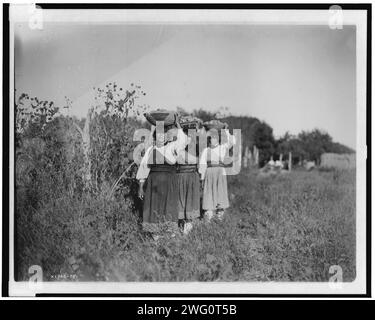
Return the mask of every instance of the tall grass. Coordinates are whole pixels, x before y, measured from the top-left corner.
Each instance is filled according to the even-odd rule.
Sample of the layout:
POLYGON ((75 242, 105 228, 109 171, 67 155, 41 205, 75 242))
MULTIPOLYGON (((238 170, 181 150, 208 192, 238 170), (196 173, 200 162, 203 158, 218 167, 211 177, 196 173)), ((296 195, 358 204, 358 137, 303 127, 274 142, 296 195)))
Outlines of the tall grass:
POLYGON ((18 247, 18 280, 27 280, 29 266, 37 264, 42 267, 45 281, 62 279, 58 275, 69 275, 61 280, 87 281, 326 281, 330 278, 329 269, 330 265, 341 265, 345 282, 355 279, 355 171, 349 171, 294 171, 289 174, 273 178, 258 178, 256 172, 249 170, 228 178, 231 206, 222 222, 215 220, 209 224, 199 221, 187 237, 179 234, 172 238, 167 237, 155 242, 143 233, 139 225, 138 214, 131 201, 119 196, 110 199, 104 191, 94 196, 85 195, 78 197, 63 193, 45 202, 39 204, 38 208, 27 212, 22 208, 17 209, 18 247))

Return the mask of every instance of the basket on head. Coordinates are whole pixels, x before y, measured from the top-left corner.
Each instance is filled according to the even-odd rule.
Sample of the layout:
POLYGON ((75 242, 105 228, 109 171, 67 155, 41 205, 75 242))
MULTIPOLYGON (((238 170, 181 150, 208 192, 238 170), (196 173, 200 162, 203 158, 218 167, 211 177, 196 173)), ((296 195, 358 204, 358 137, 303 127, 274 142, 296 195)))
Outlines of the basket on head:
POLYGON ((146 119, 150 124, 155 125, 157 121, 162 121, 164 122, 164 126, 171 126, 175 124, 176 118, 176 114, 174 111, 170 111, 163 109, 158 109, 149 113, 145 113, 144 115, 146 119))
POLYGON ((205 122, 204 121, 203 126, 204 126, 206 130, 214 129, 219 130, 224 129, 226 127, 226 123, 224 123, 218 120, 213 120, 205 122))
POLYGON ((202 124, 202 120, 196 117, 192 116, 181 116, 180 119, 180 124, 183 129, 198 129, 200 128, 202 124))

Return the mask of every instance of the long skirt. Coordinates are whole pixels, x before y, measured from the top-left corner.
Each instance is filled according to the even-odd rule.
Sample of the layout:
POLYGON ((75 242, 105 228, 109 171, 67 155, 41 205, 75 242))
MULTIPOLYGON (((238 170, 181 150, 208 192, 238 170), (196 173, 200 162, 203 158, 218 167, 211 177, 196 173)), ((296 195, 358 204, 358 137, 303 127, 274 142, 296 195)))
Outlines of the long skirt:
POLYGON ((182 172, 178 173, 177 172, 179 197, 178 198, 178 219, 197 219, 200 215, 200 185, 199 176, 198 172, 182 172))
POLYGON ((151 171, 147 180, 143 211, 143 226, 146 231, 151 231, 158 230, 161 224, 170 225, 172 226, 177 225, 178 217, 178 213, 177 209, 178 205, 178 190, 177 175, 175 171, 151 171))
POLYGON ((208 167, 205 174, 204 186, 203 193, 202 208, 205 210, 215 210, 220 208, 225 209, 229 207, 229 204, 227 188, 227 179, 225 173, 225 169, 222 167, 208 167))

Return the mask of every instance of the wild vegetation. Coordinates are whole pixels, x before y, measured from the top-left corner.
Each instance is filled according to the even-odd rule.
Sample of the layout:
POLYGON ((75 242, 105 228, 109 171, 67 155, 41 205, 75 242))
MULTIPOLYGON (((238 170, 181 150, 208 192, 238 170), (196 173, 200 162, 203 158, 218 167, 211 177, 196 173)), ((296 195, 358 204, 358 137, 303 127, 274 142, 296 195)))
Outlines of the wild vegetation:
MULTIPOLYGON (((222 222, 215 220, 208 224, 201 221, 196 224, 192 232, 185 236, 179 234, 154 241, 140 227, 141 204, 136 195, 137 184, 134 178, 137 166, 133 164, 132 151, 138 142, 132 140, 134 130, 145 125, 136 117, 144 111, 139 103, 144 93, 138 85, 124 91, 112 82, 102 89, 97 89, 97 104, 100 108, 93 109, 90 115, 90 126, 85 126, 87 119, 80 120, 63 114, 52 102, 38 100, 22 94, 16 106, 16 210, 15 214, 16 234, 16 275, 18 280, 27 280, 30 265, 41 265, 45 281, 67 280, 74 281, 96 280, 101 281, 315 281, 328 281, 330 265, 342 266, 345 282, 355 279, 355 171, 317 170, 310 172, 297 169, 286 175, 260 179, 255 168, 243 169, 239 175, 228 177, 231 206, 222 222)), ((320 131, 293 137, 286 136, 283 140, 274 138, 270 126, 254 118, 229 116, 225 118, 232 128, 244 128, 243 137, 244 143, 257 145, 264 159, 281 148, 291 148, 296 139, 307 156, 334 145, 346 151, 345 147, 336 145, 329 139, 323 139, 319 150, 307 150, 312 138, 320 140, 320 131)), ((201 109, 193 113, 205 119, 201 109)))

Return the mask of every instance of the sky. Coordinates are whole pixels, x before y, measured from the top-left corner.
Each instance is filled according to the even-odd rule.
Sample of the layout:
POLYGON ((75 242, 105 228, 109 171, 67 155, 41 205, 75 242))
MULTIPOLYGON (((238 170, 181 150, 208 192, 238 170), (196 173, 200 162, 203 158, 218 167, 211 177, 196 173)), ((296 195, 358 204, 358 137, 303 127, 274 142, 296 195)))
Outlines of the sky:
POLYGON ((15 24, 15 83, 17 94, 26 93, 62 106, 66 96, 73 101, 71 113, 79 117, 84 117, 89 107, 94 104, 94 87, 103 87, 106 83, 114 81, 123 88, 130 88, 131 83, 139 84, 146 93, 138 102, 156 108, 174 109, 178 106, 188 111, 201 108, 213 111, 226 106, 231 114, 252 116, 268 123, 273 129, 276 137, 286 133, 297 134, 303 130, 320 129, 326 131, 337 141, 355 149, 356 145, 356 74, 355 27, 345 25, 343 29, 332 30, 327 26, 225 25, 216 24, 194 25, 107 25, 60 23, 45 23, 42 30, 30 30, 26 24, 15 24))

